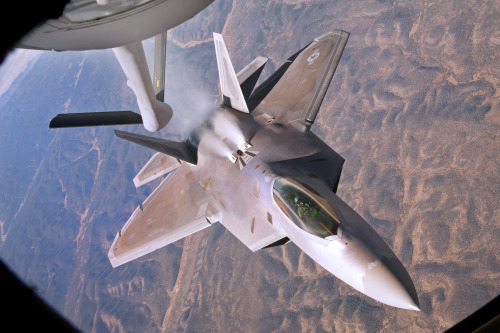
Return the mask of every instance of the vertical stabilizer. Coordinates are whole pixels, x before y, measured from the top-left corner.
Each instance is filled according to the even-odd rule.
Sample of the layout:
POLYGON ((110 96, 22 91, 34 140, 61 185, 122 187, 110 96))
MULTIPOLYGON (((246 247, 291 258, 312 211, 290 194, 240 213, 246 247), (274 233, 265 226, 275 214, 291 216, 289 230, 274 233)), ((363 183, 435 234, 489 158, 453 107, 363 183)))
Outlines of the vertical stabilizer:
POLYGON ((257 82, 268 59, 269 58, 261 57, 263 56, 259 56, 241 70, 237 75, 238 81, 248 107, 248 101, 251 94, 257 82))
POLYGON ((192 145, 187 142, 176 142, 155 137, 151 137, 123 131, 114 130, 116 136, 134 143, 141 145, 159 152, 187 162, 193 164, 197 164, 197 151, 192 145))
POLYGON ((214 39, 216 54, 219 76, 221 89, 224 100, 224 104, 242 112, 249 113, 247 105, 236 75, 223 39, 220 34, 214 33, 214 39))

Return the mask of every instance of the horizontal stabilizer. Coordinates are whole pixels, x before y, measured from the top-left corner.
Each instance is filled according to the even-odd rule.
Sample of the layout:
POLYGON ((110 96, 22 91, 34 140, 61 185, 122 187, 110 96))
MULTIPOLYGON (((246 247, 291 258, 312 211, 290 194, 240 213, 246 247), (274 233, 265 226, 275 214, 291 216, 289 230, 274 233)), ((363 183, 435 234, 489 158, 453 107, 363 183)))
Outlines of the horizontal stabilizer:
POLYGON ((176 169, 181 165, 178 159, 158 152, 156 152, 146 164, 139 172, 133 180, 135 186, 139 187, 168 173, 176 169))
POLYGON ((224 104, 245 113, 249 113, 247 105, 236 75, 223 39, 220 34, 214 33, 214 39, 220 84, 224 102, 224 104))
POLYGON ((118 266, 142 256, 190 235, 211 225, 207 214, 210 209, 210 199, 203 189, 194 178, 190 171, 188 166, 184 165, 171 173, 134 212, 127 222, 117 234, 108 253, 108 257, 113 267, 118 266))
POLYGON ((138 124, 142 124, 142 116, 131 111, 111 111, 109 112, 76 113, 63 114, 59 114, 50 121, 49 128, 64 128, 79 127, 104 126, 138 124))
POLYGON ((117 137, 121 138, 146 147, 157 151, 176 158, 187 162, 193 164, 197 164, 197 152, 188 143, 184 142, 179 142, 167 140, 159 138, 146 136, 127 132, 123 131, 115 130, 115 133, 117 137))
POLYGON ((259 56, 242 69, 237 75, 238 81, 240 85, 243 95, 248 105, 248 100, 257 82, 268 59, 269 58, 261 57, 263 56, 259 56))

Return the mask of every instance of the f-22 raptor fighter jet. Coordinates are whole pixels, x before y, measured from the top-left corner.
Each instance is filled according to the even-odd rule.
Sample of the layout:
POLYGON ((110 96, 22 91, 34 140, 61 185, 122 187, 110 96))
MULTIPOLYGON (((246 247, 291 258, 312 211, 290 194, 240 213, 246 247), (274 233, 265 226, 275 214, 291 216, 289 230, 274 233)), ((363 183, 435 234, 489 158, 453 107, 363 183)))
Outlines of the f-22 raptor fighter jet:
POLYGON ((157 178, 167 175, 158 187, 136 210, 117 234, 107 255, 113 267, 119 266, 219 222, 252 251, 293 242, 321 266, 357 290, 383 303, 405 309, 420 310, 417 294, 409 274, 393 252, 363 218, 336 195, 344 159, 310 131, 341 56, 349 36, 347 32, 335 30, 315 39, 308 45, 289 58, 279 69, 255 89, 257 81, 267 59, 259 56, 236 75, 221 35, 213 34, 222 96, 222 102, 205 125, 197 129, 182 143, 115 130, 116 136, 158 151, 133 180, 137 187, 157 178))

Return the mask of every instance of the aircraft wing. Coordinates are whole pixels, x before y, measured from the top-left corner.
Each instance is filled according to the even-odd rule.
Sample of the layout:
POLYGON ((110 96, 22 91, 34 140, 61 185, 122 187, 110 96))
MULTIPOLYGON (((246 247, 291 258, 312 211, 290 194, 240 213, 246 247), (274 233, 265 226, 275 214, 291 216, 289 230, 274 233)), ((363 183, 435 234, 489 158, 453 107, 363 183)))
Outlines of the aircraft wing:
MULTIPOLYGON (((317 38, 305 48, 293 56, 267 81, 257 88, 254 94, 260 103, 254 110, 254 117, 258 120, 259 115, 265 121, 271 120, 283 123, 293 123, 298 128, 304 130, 308 129, 314 121, 339 61, 349 36, 346 31, 335 30, 317 38), (260 102, 259 94, 261 95, 267 94, 260 102), (265 89, 270 89, 268 94, 265 89), (279 81, 275 82, 277 77, 279 81)), ((251 95, 250 100, 255 99, 251 95)))
POLYGON ((194 179, 187 165, 183 165, 171 172, 147 199, 137 208, 124 226, 117 234, 109 251, 108 256, 113 267, 118 266, 176 241, 211 225, 207 218, 208 211, 212 210, 209 204, 209 198, 202 187, 194 179))

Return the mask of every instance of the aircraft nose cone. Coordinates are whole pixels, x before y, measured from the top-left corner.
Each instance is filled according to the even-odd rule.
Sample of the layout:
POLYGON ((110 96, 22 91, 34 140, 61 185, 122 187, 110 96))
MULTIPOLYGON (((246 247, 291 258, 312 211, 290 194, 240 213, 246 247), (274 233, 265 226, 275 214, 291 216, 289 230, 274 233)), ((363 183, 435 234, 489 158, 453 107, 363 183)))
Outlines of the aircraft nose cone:
POLYGON ((400 263, 390 262, 393 260, 377 260, 368 264, 368 268, 366 274, 363 279, 364 291, 367 295, 379 301, 392 306, 404 309, 420 311, 418 299, 414 286, 408 274, 404 268, 400 263))

